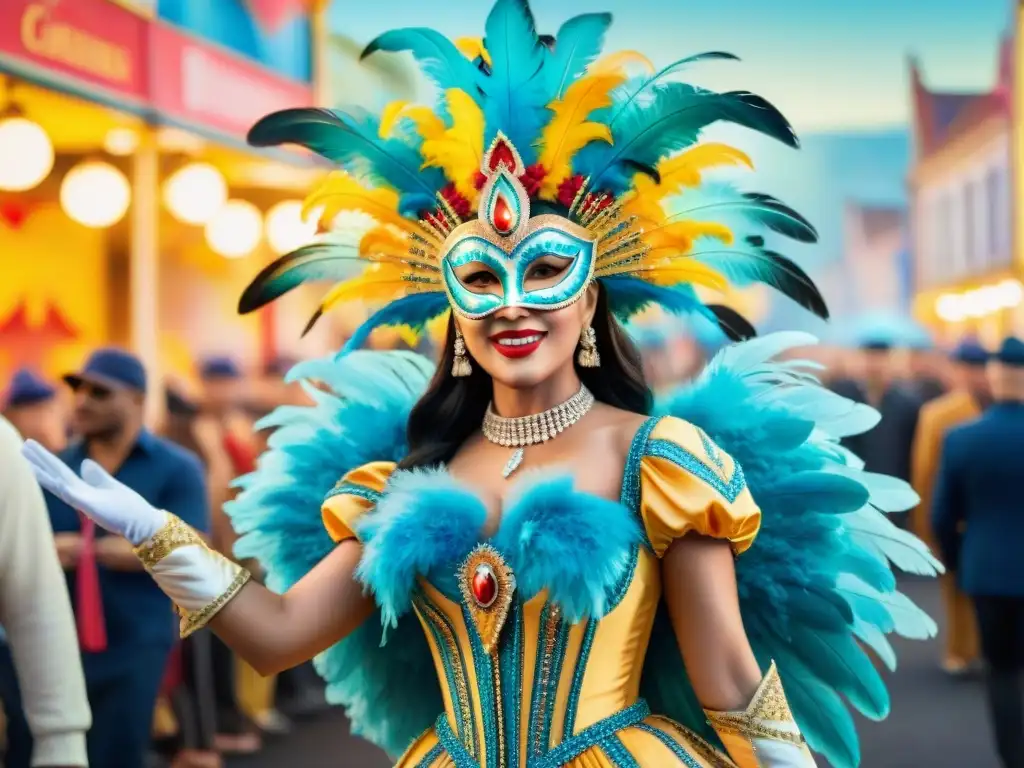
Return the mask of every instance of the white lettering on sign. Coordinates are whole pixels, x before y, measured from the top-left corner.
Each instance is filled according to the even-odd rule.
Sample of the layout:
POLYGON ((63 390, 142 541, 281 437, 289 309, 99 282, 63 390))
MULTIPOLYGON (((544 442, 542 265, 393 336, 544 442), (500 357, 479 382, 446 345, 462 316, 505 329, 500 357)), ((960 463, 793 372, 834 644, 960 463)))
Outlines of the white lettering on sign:
POLYGON ((296 105, 294 93, 288 89, 275 87, 274 83, 263 78, 253 77, 241 69, 225 64, 217 58, 198 48, 186 46, 182 56, 182 101, 188 111, 207 116, 220 122, 240 126, 244 129, 266 114, 296 105))

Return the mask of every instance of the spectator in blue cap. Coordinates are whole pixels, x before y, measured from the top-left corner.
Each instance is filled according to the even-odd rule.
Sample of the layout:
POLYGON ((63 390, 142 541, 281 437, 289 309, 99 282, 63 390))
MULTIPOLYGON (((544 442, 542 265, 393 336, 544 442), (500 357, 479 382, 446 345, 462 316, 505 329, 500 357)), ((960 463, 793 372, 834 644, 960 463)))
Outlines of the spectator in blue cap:
MULTIPOLYGON (((948 392, 926 403, 921 410, 914 442, 912 474, 912 483, 920 498, 920 503, 913 513, 914 531, 936 551, 938 547, 931 523, 933 493, 942 455, 943 440, 950 430, 978 418, 990 402, 991 396, 985 367, 992 355, 974 339, 964 339, 950 355, 952 386, 948 392)), ((950 675, 960 675, 970 670, 979 659, 978 638, 973 605, 969 597, 959 590, 952 574, 946 574, 940 578, 946 620, 941 666, 950 675)))
MULTIPOLYGON (((170 602, 143 569, 127 540, 106 534, 57 497, 47 494, 47 503, 58 549, 75 609, 87 688, 94 723, 86 738, 91 766, 141 766, 146 763, 156 700, 177 630, 170 602)), ((144 429, 143 420, 147 381, 146 370, 139 359, 125 350, 106 348, 95 351, 80 370, 63 377, 74 393, 73 427, 80 440, 61 452, 60 457, 76 474, 88 457, 155 507, 168 510, 204 532, 208 527, 208 505, 203 467, 196 455, 144 429)))
POLYGON ((994 402, 980 418, 950 431, 945 438, 932 513, 933 529, 948 570, 955 574, 958 587, 974 600, 982 653, 987 669, 987 692, 998 754, 1004 767, 1024 765, 1024 558, 1024 516, 1021 512, 1021 484, 1024 477, 1024 342, 1012 336, 1004 341, 988 368, 994 402))
POLYGON ((58 399, 56 389, 29 369, 21 369, 15 373, 5 395, 3 407, 3 414, 25 439, 32 439, 36 440, 52 451, 61 451, 67 443, 67 436, 64 412, 58 399))

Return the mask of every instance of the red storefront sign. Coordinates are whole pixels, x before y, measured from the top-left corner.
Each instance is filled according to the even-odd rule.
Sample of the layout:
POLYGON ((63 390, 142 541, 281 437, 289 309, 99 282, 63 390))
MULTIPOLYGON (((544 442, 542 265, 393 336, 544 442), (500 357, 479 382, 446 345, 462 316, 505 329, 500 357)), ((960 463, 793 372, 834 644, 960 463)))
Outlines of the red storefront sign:
POLYGON ((133 103, 145 101, 149 87, 145 50, 148 21, 106 0, 0 0, 0 62, 28 76, 55 80, 72 90, 89 94, 96 91, 133 103))
POLYGON ((284 78, 232 54, 203 43, 172 27, 159 22, 151 22, 148 54, 153 75, 149 95, 152 107, 157 113, 191 124, 211 128, 236 138, 244 137, 253 124, 268 113, 287 108, 311 106, 314 98, 311 86, 284 78))

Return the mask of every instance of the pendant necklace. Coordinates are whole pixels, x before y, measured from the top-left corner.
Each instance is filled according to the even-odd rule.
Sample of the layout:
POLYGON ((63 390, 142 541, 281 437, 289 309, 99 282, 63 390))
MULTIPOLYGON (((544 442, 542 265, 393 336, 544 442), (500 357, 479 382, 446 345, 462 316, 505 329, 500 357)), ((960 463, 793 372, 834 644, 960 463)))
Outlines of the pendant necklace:
POLYGON ((483 420, 482 431, 485 438, 493 444, 516 449, 503 469, 503 477, 507 479, 522 463, 526 447, 548 441, 577 422, 588 413, 595 401, 593 394, 582 383, 579 391, 566 401, 538 414, 512 418, 498 416, 493 409, 493 402, 489 405, 483 420))

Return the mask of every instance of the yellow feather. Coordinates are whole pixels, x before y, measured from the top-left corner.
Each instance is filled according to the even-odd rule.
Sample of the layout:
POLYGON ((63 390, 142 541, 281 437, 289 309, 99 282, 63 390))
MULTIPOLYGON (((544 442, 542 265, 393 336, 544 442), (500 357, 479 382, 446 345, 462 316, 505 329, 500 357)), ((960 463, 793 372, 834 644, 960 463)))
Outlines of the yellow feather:
POLYGON ((383 109, 381 114, 378 133, 381 139, 385 139, 389 138, 397 122, 408 105, 407 101, 398 100, 388 103, 383 109))
POLYGON ((489 53, 484 46, 482 38, 463 37, 455 40, 454 43, 457 49, 467 58, 473 61, 478 57, 482 58, 485 63, 490 66, 492 62, 489 53))
POLYGON ((624 205, 624 215, 635 216, 649 224, 656 224, 664 220, 663 200, 677 194, 685 187, 697 187, 702 181, 702 172, 710 168, 729 164, 753 167, 751 160, 746 154, 730 146, 718 143, 709 143, 696 146, 676 156, 659 162, 657 167, 661 180, 657 182, 645 174, 636 174, 633 178, 633 195, 624 205))
POLYGON ((403 112, 402 117, 409 119, 414 123, 421 137, 425 140, 438 138, 444 133, 445 129, 444 123, 434 110, 425 106, 415 106, 407 108, 403 112))
POLYGON ((721 143, 708 143, 695 146, 676 156, 660 161, 656 166, 661 178, 660 183, 656 183, 648 177, 639 173, 633 181, 651 185, 652 193, 661 199, 678 193, 685 187, 696 187, 702 182, 702 171, 725 165, 742 165, 752 169, 753 165, 749 156, 737 149, 721 143))
POLYGON ((322 228, 329 229, 330 224, 341 211, 359 211, 372 217, 382 224, 390 224, 406 231, 411 230, 412 224, 398 213, 399 196, 395 191, 388 188, 369 188, 350 176, 338 170, 329 174, 304 202, 302 213, 304 218, 315 208, 323 206, 320 222, 322 228))
POLYGON ((484 120, 483 112, 471 96, 460 89, 448 89, 445 93, 452 125, 439 136, 424 139, 421 149, 425 167, 438 167, 444 170, 446 177, 454 183, 458 192, 471 201, 475 199, 477 192, 473 181, 481 166, 483 155, 484 120))
POLYGON ((696 239, 702 237, 710 237, 715 238, 730 246, 735 238, 729 226, 715 222, 693 221, 679 221, 646 231, 643 238, 650 249, 648 257, 654 262, 664 257, 667 249, 681 254, 690 252, 696 239))
POLYGON ((655 70, 653 63, 644 55, 636 51, 626 50, 606 55, 591 64, 587 71, 587 75, 597 75, 617 73, 623 71, 628 64, 636 63, 640 65, 652 75, 655 70))
POLYGON ((321 309, 324 313, 336 305, 351 301, 386 302, 392 301, 406 294, 417 285, 401 279, 405 271, 401 266, 383 263, 375 263, 358 276, 341 282, 335 285, 324 298, 321 303, 321 309))
POLYGON ((543 147, 538 160, 547 172, 540 188, 540 195, 552 200, 556 196, 559 185, 572 174, 571 161, 574 154, 591 141, 612 142, 610 128, 605 124, 586 120, 588 116, 596 110, 609 106, 612 101, 609 93, 625 81, 625 74, 606 74, 581 78, 570 86, 562 99, 549 105, 553 113, 552 118, 541 134, 539 145, 543 147))
POLYGON ((728 281, 722 273, 705 264, 693 258, 686 258, 662 267, 657 267, 645 273, 644 278, 655 285, 668 286, 686 283, 705 286, 717 290, 723 290, 729 287, 728 281))
POLYGON ((415 348, 418 344, 421 333, 422 332, 407 325, 394 326, 399 337, 405 344, 411 348, 415 348))
POLYGON ((407 238, 399 234, 393 229, 387 226, 373 228, 364 234, 359 243, 359 252, 361 257, 370 257, 375 254, 408 258, 409 254, 409 242, 407 238))

